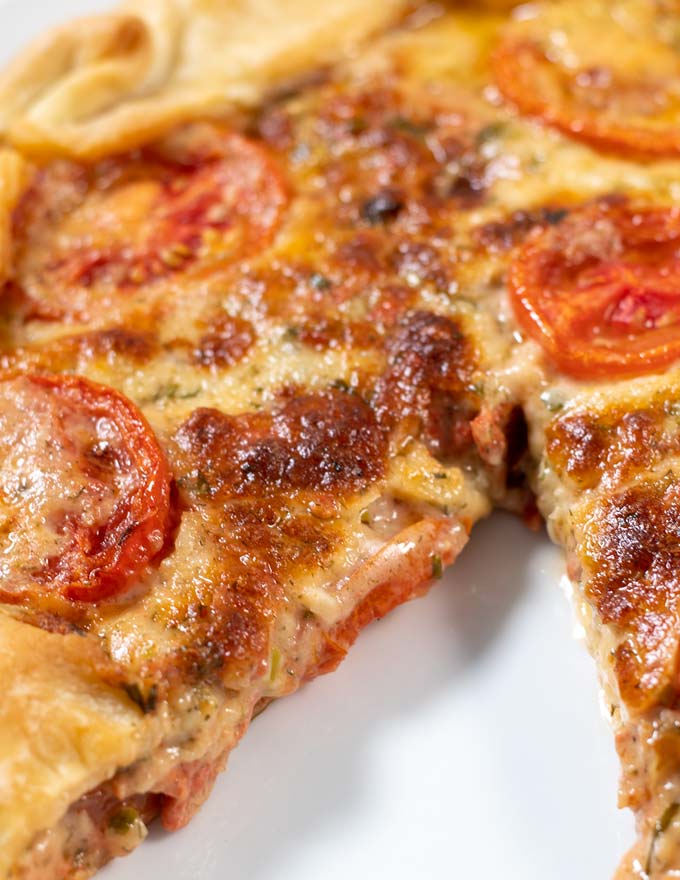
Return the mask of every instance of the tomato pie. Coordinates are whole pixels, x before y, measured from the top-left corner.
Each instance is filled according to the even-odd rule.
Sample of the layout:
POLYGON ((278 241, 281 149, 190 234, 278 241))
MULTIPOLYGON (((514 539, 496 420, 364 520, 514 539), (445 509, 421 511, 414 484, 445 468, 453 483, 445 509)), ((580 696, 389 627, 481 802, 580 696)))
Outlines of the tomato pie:
POLYGON ((84 878, 142 841, 152 820, 173 831, 191 820, 256 712, 340 663, 364 626, 427 590, 463 549, 476 522, 500 506, 536 525, 541 514, 565 552, 577 608, 595 657, 622 766, 620 802, 636 813, 639 836, 619 875, 660 880, 680 872, 680 271, 680 5, 674 0, 559 0, 530 3, 355 2, 139 0, 48 32, 0 74, 0 670, 7 685, 0 706, 0 876, 18 880, 84 878))

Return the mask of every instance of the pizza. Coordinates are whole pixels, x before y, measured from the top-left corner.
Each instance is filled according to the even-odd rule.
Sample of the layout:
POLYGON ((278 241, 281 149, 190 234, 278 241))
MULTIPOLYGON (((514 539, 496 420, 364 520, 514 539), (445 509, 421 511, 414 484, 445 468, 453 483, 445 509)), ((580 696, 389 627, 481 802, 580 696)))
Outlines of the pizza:
POLYGON ((676 0, 549 0, 515 8, 512 2, 309 4, 307 0, 141 0, 51 31, 15 59, 0 77, 0 270, 3 288, 0 333, 0 667, 7 685, 0 706, 0 874, 12 880, 84 878, 142 842, 153 819, 173 831, 192 819, 255 713, 340 663, 364 626, 428 589, 464 548, 474 524, 499 506, 547 528, 564 549, 576 607, 596 662, 622 766, 620 801, 637 815, 638 837, 618 876, 660 880, 680 872, 680 189, 680 7, 676 0))

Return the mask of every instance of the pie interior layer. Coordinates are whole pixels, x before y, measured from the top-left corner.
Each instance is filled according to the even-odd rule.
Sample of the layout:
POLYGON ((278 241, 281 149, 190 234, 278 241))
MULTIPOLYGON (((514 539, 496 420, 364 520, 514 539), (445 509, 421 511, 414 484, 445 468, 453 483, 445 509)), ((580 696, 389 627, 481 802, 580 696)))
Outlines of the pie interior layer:
POLYGON ((536 522, 538 504, 553 537, 566 548, 578 606, 600 671, 623 764, 621 802, 637 811, 640 838, 621 876, 673 877, 680 829, 677 688, 678 606, 678 373, 672 364, 673 287, 680 251, 677 151, 667 129, 673 118, 673 3, 565 1, 507 16, 507 10, 426 7, 352 59, 262 101, 249 113, 190 121, 131 151, 113 150, 88 162, 68 155, 31 165, 8 152, 8 218, 0 384, 0 664, 11 684, 0 705, 3 797, 0 807, 0 872, 11 878, 86 877, 108 860, 135 847, 156 815, 167 829, 181 828, 201 803, 256 710, 338 664, 364 625, 424 591, 461 550, 474 523, 500 505, 536 522), (577 309, 553 306, 566 289, 566 300, 592 291, 617 300, 583 322, 577 309), (650 75, 659 91, 650 110, 634 83, 650 75), (608 78, 599 71, 600 52, 616 60, 608 78), (536 75, 536 98, 521 87, 527 70, 536 75))

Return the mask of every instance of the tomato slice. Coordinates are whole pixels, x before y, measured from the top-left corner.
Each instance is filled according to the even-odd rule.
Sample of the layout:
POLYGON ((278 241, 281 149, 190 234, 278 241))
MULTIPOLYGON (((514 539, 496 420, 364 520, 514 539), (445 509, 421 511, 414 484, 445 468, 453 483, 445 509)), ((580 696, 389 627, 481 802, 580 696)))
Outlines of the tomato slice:
POLYGON ((170 478, 165 456, 147 422, 132 402, 114 390, 77 376, 12 374, 0 379, 0 595, 4 601, 18 602, 55 596, 89 603, 122 594, 136 575, 160 552, 169 527, 170 478))
POLYGON ((502 93, 524 114, 537 117, 567 134, 607 151, 622 152, 654 158, 673 157, 680 153, 680 99, 677 86, 680 81, 680 63, 677 70, 677 77, 672 81, 619 74, 607 67, 572 69, 557 63, 536 41, 506 38, 493 55, 493 67, 496 83, 502 93))
POLYGON ((599 202, 575 211, 559 225, 536 231, 514 257, 509 276, 510 296, 517 319, 530 336, 538 341, 557 366, 570 375, 581 378, 632 376, 656 371, 680 357, 680 209, 644 207, 599 202))
POLYGON ((57 161, 40 173, 16 212, 15 231, 18 251, 16 280, 29 299, 31 316, 50 318, 88 316, 97 306, 148 287, 156 281, 188 273, 194 274, 234 263, 267 245, 276 231, 288 197, 280 169, 266 148, 236 133, 210 125, 194 125, 143 151, 104 161, 91 168, 57 161))

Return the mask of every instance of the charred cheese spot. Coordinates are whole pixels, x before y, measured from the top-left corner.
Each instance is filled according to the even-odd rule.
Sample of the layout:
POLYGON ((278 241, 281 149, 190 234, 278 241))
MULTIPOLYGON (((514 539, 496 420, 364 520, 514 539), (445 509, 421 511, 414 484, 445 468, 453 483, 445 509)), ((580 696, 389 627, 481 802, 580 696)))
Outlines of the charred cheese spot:
POLYGON ((490 221, 475 230, 475 236, 477 240, 484 248, 492 253, 509 251, 523 241, 537 227, 559 225, 568 215, 568 209, 561 207, 543 207, 527 210, 519 210, 514 212, 508 217, 500 220, 490 221))
POLYGON ((358 396, 338 391, 301 395, 293 398, 272 411, 232 416, 210 409, 198 409, 176 433, 174 455, 179 483, 193 493, 222 497, 236 495, 262 496, 270 492, 329 490, 342 493, 361 490, 383 475, 387 443, 372 411, 358 396))
POLYGON ((241 318, 234 318, 224 315, 213 321, 210 331, 202 335, 192 353, 192 357, 195 362, 203 366, 222 367, 229 367, 236 363, 243 358, 255 341, 255 332, 252 324, 241 318))
POLYGON ((425 89, 409 96, 390 86, 366 89, 354 84, 334 84, 286 106, 273 108, 260 122, 261 133, 289 151, 294 183, 303 215, 291 231, 290 246, 277 251, 275 271, 265 279, 268 313, 280 317, 348 322, 369 321, 380 331, 392 326, 416 302, 419 291, 426 287, 455 294, 457 254, 453 238, 460 213, 484 205, 491 173, 480 147, 479 134, 488 121, 481 110, 434 97, 425 89))
POLYGON ((604 481, 609 486, 623 483, 635 474, 661 463, 680 452, 680 424, 676 418, 668 413, 668 402, 639 408, 610 408, 607 412, 587 411, 568 413, 552 421, 547 430, 546 455, 559 477, 567 477, 581 489, 592 488, 604 481))
POLYGON ((342 192, 344 197, 339 209, 339 219, 354 223, 361 222, 371 225, 418 222, 417 212, 420 207, 435 212, 448 205, 461 209, 475 206, 484 198, 486 164, 476 145, 476 130, 483 125, 464 108, 437 104, 424 92, 415 100, 387 87, 369 92, 351 89, 344 93, 336 88, 319 106, 318 116, 305 117, 296 137, 309 145, 312 162, 318 153, 324 158, 318 168, 331 192, 342 192))
POLYGON ((110 650, 116 658, 121 650, 133 652, 126 657, 127 668, 133 668, 144 689, 156 688, 160 698, 176 683, 214 680, 238 689, 266 675, 276 623, 295 603, 293 586, 297 578, 328 564, 341 539, 337 524, 313 516, 293 500, 243 497, 220 502, 203 497, 182 515, 174 552, 161 564, 159 581, 154 592, 145 597, 142 605, 130 609, 126 623, 114 622, 109 632, 110 650), (153 649, 148 652, 127 641, 125 635, 131 625, 143 633, 154 632, 153 649))
POLYGON ((590 576, 586 586, 586 594, 596 607, 603 623, 615 625, 622 638, 615 655, 615 670, 622 697, 632 710, 642 711, 667 698, 669 687, 673 700, 677 691, 677 647, 680 630, 680 490, 674 477, 664 482, 643 482, 596 503, 588 515, 583 555, 590 576))
POLYGON ((370 322, 364 321, 343 321, 321 316, 307 318, 296 331, 297 337, 302 343, 320 351, 339 348, 364 349, 376 347, 381 341, 381 336, 370 322))
POLYGON ((459 325, 449 318, 422 311, 409 312, 387 340, 388 368, 377 384, 374 406, 381 422, 391 427, 407 421, 413 423, 416 432, 421 433, 433 454, 442 459, 452 458, 469 448, 471 443, 470 422, 477 412, 478 398, 470 388, 475 366, 475 355, 470 342, 459 325))
POLYGON ((159 352, 159 345, 153 335, 124 327, 114 327, 108 329, 61 337, 48 344, 19 347, 15 348, 0 355, 0 366, 4 369, 9 369, 82 372, 81 367, 93 361, 101 360, 110 365, 121 360, 132 366, 148 365, 159 352))

